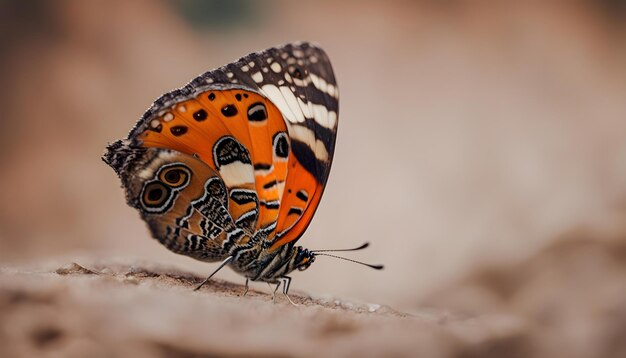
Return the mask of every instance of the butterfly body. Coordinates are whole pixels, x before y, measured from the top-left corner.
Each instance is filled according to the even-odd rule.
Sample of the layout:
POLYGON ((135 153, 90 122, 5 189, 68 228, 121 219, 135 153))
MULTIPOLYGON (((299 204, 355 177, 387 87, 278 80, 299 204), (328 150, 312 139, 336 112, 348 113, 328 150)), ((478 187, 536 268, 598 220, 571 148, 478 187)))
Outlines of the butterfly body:
POLYGON ((252 280, 276 283, 294 269, 304 270, 315 260, 315 253, 294 244, 307 228, 318 205, 327 180, 334 151, 338 114, 338 93, 330 62, 322 49, 307 43, 297 43, 252 54, 233 63, 201 75, 184 87, 166 94, 156 100, 131 131, 127 138, 110 144, 102 159, 113 168, 121 179, 129 205, 137 209, 154 237, 171 251, 209 262, 223 261, 237 272, 252 280))

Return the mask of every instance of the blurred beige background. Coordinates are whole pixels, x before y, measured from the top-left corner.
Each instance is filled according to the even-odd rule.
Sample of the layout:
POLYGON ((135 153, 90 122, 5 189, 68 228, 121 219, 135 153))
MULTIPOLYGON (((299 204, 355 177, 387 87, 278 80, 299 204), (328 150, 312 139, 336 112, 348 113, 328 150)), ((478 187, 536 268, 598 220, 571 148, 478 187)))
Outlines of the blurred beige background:
MULTIPOLYGON (((107 142, 123 137, 156 96, 184 84, 198 74, 254 51, 294 40, 320 42, 332 59, 341 92, 340 125, 335 159, 326 194, 311 226, 299 243, 310 249, 348 247, 370 240, 372 248, 353 257, 388 266, 381 273, 321 256, 309 270, 295 274, 292 288, 394 305, 406 309, 414 308, 422 298, 479 265, 522 260, 562 235, 581 226, 608 227, 625 221, 626 195, 626 9, 622 1, 541 2, 401 1, 300 2, 290 1, 72 1, 2 1, 0 16, 0 72, 2 79, 0 149, 0 260, 4 263, 29 263, 88 256, 97 258, 128 257, 170 265, 206 274, 215 267, 170 253, 151 238, 137 213, 126 205, 117 177, 99 158, 107 142)), ((219 276, 244 282, 230 271, 219 276)))

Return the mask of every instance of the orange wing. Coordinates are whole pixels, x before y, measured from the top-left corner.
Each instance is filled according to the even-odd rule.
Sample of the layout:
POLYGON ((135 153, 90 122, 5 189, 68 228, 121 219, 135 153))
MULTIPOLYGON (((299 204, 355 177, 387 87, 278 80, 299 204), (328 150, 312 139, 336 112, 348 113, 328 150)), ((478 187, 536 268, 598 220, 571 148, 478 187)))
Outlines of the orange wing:
POLYGON ((224 67, 203 74, 184 87, 164 95, 153 104, 129 135, 129 139, 144 147, 168 148, 197 157, 206 163, 220 175, 229 191, 229 209, 233 219, 252 234, 261 230, 267 245, 274 249, 298 239, 308 226, 320 201, 328 176, 334 152, 338 115, 338 93, 330 62, 322 49, 307 43, 299 43, 252 54, 224 67), (257 194, 253 201, 246 194, 257 194))
POLYGON ((233 220, 247 219, 250 236, 261 227, 267 227, 278 219, 278 204, 273 206, 266 203, 278 203, 282 195, 282 186, 276 183, 284 183, 287 175, 287 162, 275 157, 272 144, 272 138, 286 132, 286 125, 279 110, 268 100, 254 92, 237 89, 230 90, 211 90, 200 93, 194 98, 178 103, 151 121, 150 130, 146 130, 138 136, 145 147, 156 147, 173 149, 186 154, 195 155, 219 173, 229 189, 255 190, 258 200, 254 201, 243 201, 232 195, 229 202, 229 207, 233 220), (219 146, 220 139, 231 137, 244 147, 252 162, 247 169, 243 165, 235 174, 220 168, 219 159, 215 152, 219 146))

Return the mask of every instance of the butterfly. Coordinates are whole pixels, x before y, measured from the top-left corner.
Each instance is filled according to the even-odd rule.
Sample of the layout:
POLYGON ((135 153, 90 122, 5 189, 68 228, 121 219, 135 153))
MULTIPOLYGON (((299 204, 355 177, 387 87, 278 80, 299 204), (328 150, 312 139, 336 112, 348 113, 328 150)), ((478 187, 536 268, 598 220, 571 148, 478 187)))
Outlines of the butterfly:
MULTIPOLYGON (((171 251, 204 261, 222 263, 198 288, 226 264, 246 278, 246 293, 249 280, 278 284, 274 293, 283 281, 283 293, 287 296, 291 279, 288 274, 295 270, 305 270, 314 262, 316 255, 328 255, 327 251, 348 251, 365 248, 367 244, 355 249, 311 251, 295 244, 308 227, 319 204, 327 182, 335 148, 338 120, 339 95, 334 73, 327 55, 320 47, 303 41, 246 55, 237 61, 198 76, 185 86, 165 94, 156 100, 131 130, 127 138, 110 144, 102 158, 119 175, 129 205, 137 209, 154 237, 171 251)), ((383 266, 367 265, 379 269, 383 266)))

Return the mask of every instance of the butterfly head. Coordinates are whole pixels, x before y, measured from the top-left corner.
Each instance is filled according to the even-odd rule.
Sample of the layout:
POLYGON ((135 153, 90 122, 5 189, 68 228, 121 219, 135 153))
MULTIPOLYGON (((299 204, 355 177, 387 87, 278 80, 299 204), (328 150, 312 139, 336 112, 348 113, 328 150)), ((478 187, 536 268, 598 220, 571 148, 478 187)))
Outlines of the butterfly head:
POLYGON ((383 269, 383 265, 374 265, 355 260, 332 254, 328 252, 355 251, 364 249, 368 247, 370 243, 366 243, 358 247, 347 249, 321 250, 309 250, 300 246, 294 247, 295 254, 292 259, 293 261, 291 265, 292 269, 297 269, 300 271, 306 270, 315 260, 317 256, 327 256, 359 264, 378 270, 383 269))
POLYGON ((296 254, 294 258, 294 267, 298 269, 299 271, 303 271, 307 269, 315 260, 316 256, 313 252, 305 248, 299 246, 296 254))

